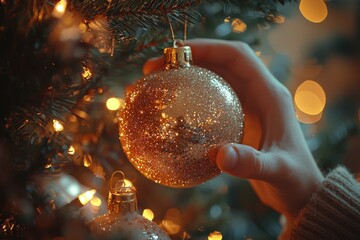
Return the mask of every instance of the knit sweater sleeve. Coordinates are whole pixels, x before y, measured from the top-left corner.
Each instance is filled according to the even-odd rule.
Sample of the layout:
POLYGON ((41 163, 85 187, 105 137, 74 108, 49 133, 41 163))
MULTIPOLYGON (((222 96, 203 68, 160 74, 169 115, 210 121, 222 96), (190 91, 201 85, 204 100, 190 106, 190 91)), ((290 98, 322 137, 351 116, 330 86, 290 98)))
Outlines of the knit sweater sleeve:
POLYGON ((292 225, 288 227, 279 239, 290 239, 294 240, 311 239, 321 240, 334 239, 360 239, 360 185, 344 167, 338 167, 327 175, 323 183, 313 195, 307 205, 302 209, 292 225))

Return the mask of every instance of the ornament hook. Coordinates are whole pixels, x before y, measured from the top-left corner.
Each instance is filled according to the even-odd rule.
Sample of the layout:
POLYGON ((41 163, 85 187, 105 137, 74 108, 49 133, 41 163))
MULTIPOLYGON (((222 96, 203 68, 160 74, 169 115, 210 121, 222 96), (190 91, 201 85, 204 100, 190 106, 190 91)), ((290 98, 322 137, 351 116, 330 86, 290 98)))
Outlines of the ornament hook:
POLYGON ((183 41, 175 39, 175 35, 174 30, 172 25, 171 20, 168 13, 166 9, 165 2, 165 0, 162 0, 165 14, 167 18, 169 25, 171 33, 171 35, 173 42, 173 47, 177 47, 177 42, 181 41, 182 46, 184 46, 186 44, 187 36, 187 15, 185 15, 184 26, 184 37, 183 41))
POLYGON ((110 192, 115 192, 113 191, 114 187, 118 181, 124 182, 125 180, 125 175, 122 171, 118 170, 120 171, 116 171, 111 175, 110 184, 110 192), (119 174, 122 176, 116 181, 115 182, 116 178, 115 180, 115 175, 116 175, 119 174))
POLYGON ((183 40, 179 39, 175 39, 173 42, 173 48, 175 48, 180 47, 185 45, 183 40))
POLYGON ((161 1, 163 2, 164 11, 168 21, 170 29, 173 42, 175 41, 175 36, 172 24, 170 18, 166 9, 165 2, 165 0, 161 1))

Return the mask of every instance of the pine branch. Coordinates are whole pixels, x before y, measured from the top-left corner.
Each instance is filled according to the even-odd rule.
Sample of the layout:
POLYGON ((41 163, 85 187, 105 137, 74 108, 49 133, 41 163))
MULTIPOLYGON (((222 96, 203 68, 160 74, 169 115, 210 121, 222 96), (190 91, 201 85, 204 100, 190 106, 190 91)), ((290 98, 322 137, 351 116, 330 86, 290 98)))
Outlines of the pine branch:
POLYGON ((103 15, 109 18, 125 18, 126 16, 133 15, 140 17, 141 16, 163 16, 166 12, 171 15, 172 14, 176 14, 180 11, 185 11, 199 4, 201 2, 198 0, 164 0, 164 4, 162 0, 130 0, 126 1, 118 0, 107 1, 79 0, 71 0, 70 3, 85 19, 90 20, 94 19, 98 15, 103 15))

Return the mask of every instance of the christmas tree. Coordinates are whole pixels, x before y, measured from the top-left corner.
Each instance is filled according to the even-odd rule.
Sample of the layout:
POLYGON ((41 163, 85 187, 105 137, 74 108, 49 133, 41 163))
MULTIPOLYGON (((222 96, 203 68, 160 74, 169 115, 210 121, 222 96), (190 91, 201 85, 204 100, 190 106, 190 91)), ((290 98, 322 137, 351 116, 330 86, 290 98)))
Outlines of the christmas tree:
POLYGON ((290 0, 226 0, 107 0, 0 0, 0 77, 1 81, 0 176, 0 207, 1 239, 96 239, 88 224, 94 218, 107 212, 107 199, 112 172, 121 170, 136 188, 139 213, 156 224, 173 239, 276 239, 281 230, 278 214, 261 203, 247 182, 222 175, 197 187, 182 189, 165 187, 145 178, 128 160, 119 141, 119 114, 124 106, 125 94, 142 75, 142 66, 147 59, 161 55, 164 48, 173 45, 174 38, 181 39, 201 37, 244 41, 250 44, 278 79, 292 91, 299 121, 303 123, 304 132, 321 168, 325 170, 333 167, 341 161, 354 171, 360 171, 356 150, 359 145, 359 84, 351 71, 359 60, 359 26, 351 23, 358 21, 360 5, 354 1, 334 1, 325 4, 322 0, 319 9, 312 13, 314 1, 295 2, 290 0), (349 29, 341 32, 329 31, 332 36, 323 39, 312 34, 319 30, 309 27, 320 23, 338 29, 349 29), (344 84, 322 86, 334 67, 349 81, 344 84), (289 31, 307 28, 309 38, 294 39, 289 31), (314 92, 310 109, 301 93, 314 92), (344 15, 353 16, 336 23, 330 21, 344 15), (314 84, 310 79, 318 78, 319 85, 314 84), (292 40, 299 44, 293 48, 292 40))

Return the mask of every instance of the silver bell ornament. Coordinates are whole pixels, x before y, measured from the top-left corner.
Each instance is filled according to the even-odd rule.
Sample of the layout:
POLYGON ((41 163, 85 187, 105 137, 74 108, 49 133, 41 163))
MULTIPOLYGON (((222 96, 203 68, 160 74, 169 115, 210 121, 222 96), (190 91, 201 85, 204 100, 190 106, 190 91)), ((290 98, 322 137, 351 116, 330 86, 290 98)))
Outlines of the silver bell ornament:
POLYGON ((129 180, 125 179, 124 175, 121 171, 113 172, 110 182, 110 188, 108 200, 108 213, 96 218, 91 222, 89 224, 91 232, 96 236, 102 239, 116 239, 139 240, 170 240, 169 236, 156 224, 149 220, 138 214, 137 209, 137 204, 136 189, 129 180), (114 187, 112 187, 116 174, 120 174, 121 178, 116 183, 114 187))
POLYGON ((244 118, 242 107, 236 94, 227 82, 217 75, 209 70, 192 65, 192 52, 189 46, 178 47, 174 43, 174 47, 164 48, 164 65, 163 70, 147 75, 140 79, 126 96, 125 105, 120 114, 119 133, 122 146, 129 160, 143 175, 157 183, 172 187, 191 187, 202 183, 216 176, 221 173, 215 162, 218 148, 227 143, 240 142, 243 134, 244 118))

